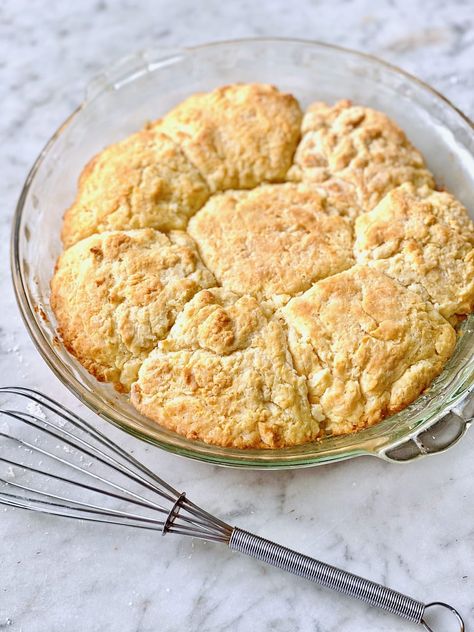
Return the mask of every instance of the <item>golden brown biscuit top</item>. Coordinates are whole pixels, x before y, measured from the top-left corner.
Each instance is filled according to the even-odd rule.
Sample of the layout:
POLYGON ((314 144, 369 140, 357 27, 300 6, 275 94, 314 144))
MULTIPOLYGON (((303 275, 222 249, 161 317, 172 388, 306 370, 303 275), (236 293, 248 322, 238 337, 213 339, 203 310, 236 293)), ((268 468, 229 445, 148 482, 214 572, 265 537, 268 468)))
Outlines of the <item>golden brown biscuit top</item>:
POLYGON ((214 288, 199 292, 183 309, 167 339, 163 341, 161 348, 169 350, 190 349, 205 349, 221 355, 227 355, 235 351, 244 349, 252 345, 256 336, 260 335, 262 330, 267 324, 267 318, 271 312, 263 308, 253 296, 240 296, 223 288, 214 288))
POLYGON ((213 196, 201 211, 191 219, 187 232, 197 241, 204 262, 223 286, 239 293, 249 293, 260 298, 269 298, 276 294, 292 295, 305 290, 318 280, 350 267, 354 262, 352 252, 353 230, 350 220, 338 214, 339 196, 324 194, 304 185, 284 184, 280 185, 264 185, 250 191, 232 191, 213 196))
POLYGON ((71 352, 100 380, 116 382, 120 389, 127 389, 134 380, 140 365, 144 358, 168 332, 181 308, 201 289, 215 285, 214 277, 202 264, 193 242, 184 232, 172 231, 167 236, 152 229, 123 232, 119 231, 102 233, 83 240, 65 251, 58 261, 51 289, 51 304, 58 320, 60 334, 71 352))
POLYGON ((396 412, 412 401, 439 374, 454 348, 456 337, 455 331, 442 316, 416 294, 405 289, 382 273, 368 267, 356 265, 351 269, 319 282, 301 296, 292 299, 281 311, 288 328, 288 339, 295 366, 300 375, 306 375, 313 413, 318 420, 325 423, 326 431, 339 435, 375 423, 388 414, 396 412))
POLYGON ((132 402, 138 410, 165 426, 188 437, 224 446, 263 448, 274 448, 294 445, 315 439, 319 432, 319 424, 310 414, 306 384, 304 379, 296 373, 287 346, 284 331, 280 324, 265 313, 253 297, 241 297, 222 289, 203 290, 194 297, 179 316, 168 337, 147 358, 140 369, 138 379, 132 389, 132 402))
POLYGON ((322 182, 335 178, 340 179, 353 186, 361 208, 366 211, 371 210, 389 191, 405 182, 412 182, 418 186, 434 186, 433 177, 426 168, 421 154, 413 147, 401 129, 386 115, 373 109, 354 105, 348 100, 338 102, 333 106, 318 102, 311 105, 305 114, 302 126, 303 138, 297 149, 294 164, 289 173, 289 179, 322 182))
POLYGON ((151 127, 143 130, 107 148, 88 164, 81 175, 76 200, 65 214, 62 235, 65 248, 93 234, 111 230, 125 230, 149 227, 166 231, 185 228, 188 220, 206 201, 210 194, 208 187, 198 171, 186 157, 181 148, 166 135, 151 127))
POLYGON ((236 84, 218 88, 209 93, 195 94, 180 104, 163 119, 159 127, 172 137, 182 147, 188 158, 200 171, 212 192, 234 188, 243 189, 252 188, 265 181, 270 182, 283 181, 290 166, 299 139, 302 114, 298 103, 292 95, 279 92, 274 86, 263 84, 236 84))
POLYGON ((430 191, 416 191, 412 185, 405 185, 389 193, 372 212, 359 216, 356 222, 356 239, 355 250, 358 261, 375 267, 408 288, 419 293, 424 299, 432 302, 442 315, 448 318, 469 314, 474 308, 474 224, 470 219, 465 208, 450 194, 430 191))

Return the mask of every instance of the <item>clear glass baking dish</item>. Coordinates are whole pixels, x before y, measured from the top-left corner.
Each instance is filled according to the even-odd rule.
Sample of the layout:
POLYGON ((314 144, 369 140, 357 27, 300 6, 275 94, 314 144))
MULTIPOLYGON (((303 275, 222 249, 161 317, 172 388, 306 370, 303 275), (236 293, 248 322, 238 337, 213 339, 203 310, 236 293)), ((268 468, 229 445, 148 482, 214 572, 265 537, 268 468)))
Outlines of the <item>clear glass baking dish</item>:
POLYGON ((472 123, 442 96, 414 77, 373 57, 337 47, 314 42, 276 39, 254 39, 217 43, 177 50, 149 50, 127 58, 105 71, 88 86, 84 101, 54 134, 36 161, 24 185, 15 214, 12 237, 12 272, 17 299, 28 330, 47 364, 68 388, 100 416, 132 434, 174 453, 218 464, 254 468, 285 468, 314 465, 369 454, 400 462, 445 449, 462 436, 470 422, 472 403, 468 395, 474 388, 474 316, 464 323, 455 354, 441 375, 427 392, 406 409, 371 428, 352 435, 332 438, 290 449, 270 450, 241 450, 215 447, 186 439, 158 426, 135 411, 124 396, 91 377, 66 350, 56 336, 54 316, 49 305, 50 280, 56 259, 61 250, 59 234, 63 212, 72 201, 78 176, 85 163, 100 149, 142 127, 146 121, 157 118, 191 93, 238 81, 269 82, 296 95, 303 106, 316 99, 332 102, 342 97, 383 110, 395 119, 423 153, 439 184, 454 192, 470 209, 474 209, 474 135, 472 123))

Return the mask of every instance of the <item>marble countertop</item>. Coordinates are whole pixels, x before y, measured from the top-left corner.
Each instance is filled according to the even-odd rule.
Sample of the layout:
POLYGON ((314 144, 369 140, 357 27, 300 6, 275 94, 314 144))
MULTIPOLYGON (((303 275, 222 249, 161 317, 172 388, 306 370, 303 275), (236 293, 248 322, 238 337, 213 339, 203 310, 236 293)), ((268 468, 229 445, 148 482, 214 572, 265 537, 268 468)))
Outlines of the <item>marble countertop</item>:
MULTIPOLYGON (((212 40, 250 36, 273 35, 323 40, 372 52, 420 76, 446 95, 470 116, 474 115, 474 39, 472 1, 380 0, 313 1, 251 0, 195 2, 191 0, 134 2, 130 0, 33 3, 22 0, 5 0, 0 7, 1 174, 0 251, 0 365, 1 381, 38 387, 79 411, 81 406, 52 375, 38 355, 23 326, 14 299, 9 273, 8 246, 11 216, 27 171, 49 136, 81 100, 84 85, 107 63, 142 47, 186 45, 212 40)), ((0 628, 13 632, 178 632, 268 631, 281 632, 393 632, 415 630, 415 626, 228 551, 224 546, 113 527, 70 522, 11 510, 0 510, 0 628)), ((474 431, 447 453, 399 467, 369 457, 315 469, 286 472, 257 472, 229 470, 181 459, 140 444, 117 430, 107 428, 123 445, 133 449, 176 487, 187 490, 191 498, 230 522, 427 601, 438 599, 455 604, 471 624, 474 619, 474 458, 474 431)))

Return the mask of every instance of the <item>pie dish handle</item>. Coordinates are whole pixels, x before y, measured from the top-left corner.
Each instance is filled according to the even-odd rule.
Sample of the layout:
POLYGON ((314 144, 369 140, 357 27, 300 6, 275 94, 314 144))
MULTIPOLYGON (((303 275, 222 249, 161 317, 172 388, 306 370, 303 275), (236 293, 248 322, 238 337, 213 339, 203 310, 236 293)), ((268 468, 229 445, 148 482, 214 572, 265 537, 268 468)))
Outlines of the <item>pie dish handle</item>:
POLYGON ((463 399, 431 425, 422 429, 409 439, 390 447, 380 455, 384 458, 394 462, 407 462, 426 455, 433 454, 446 450, 457 442, 463 436, 474 419, 474 385, 468 391, 463 399))
POLYGON ((83 106, 95 99, 98 95, 106 90, 117 90, 125 84, 135 80, 139 75, 152 72, 164 66, 170 65, 179 62, 187 53, 186 49, 160 47, 152 49, 140 51, 124 57, 102 71, 90 80, 86 86, 83 106))

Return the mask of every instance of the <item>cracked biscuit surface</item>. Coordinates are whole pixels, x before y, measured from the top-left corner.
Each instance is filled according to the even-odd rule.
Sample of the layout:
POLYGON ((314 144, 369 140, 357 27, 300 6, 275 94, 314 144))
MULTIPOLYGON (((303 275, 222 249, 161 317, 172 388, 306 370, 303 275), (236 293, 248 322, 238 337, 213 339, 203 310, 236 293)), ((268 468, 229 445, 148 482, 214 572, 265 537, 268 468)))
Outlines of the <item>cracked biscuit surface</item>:
POLYGON ((352 251, 353 241, 353 228, 349 219, 340 215, 337 209, 347 203, 340 195, 323 194, 306 185, 282 184, 278 185, 264 185, 250 191, 232 191, 213 196, 205 206, 190 222, 188 232, 197 242, 204 262, 215 275, 220 284, 238 293, 249 293, 260 298, 270 298, 275 295, 284 294, 294 295, 309 288, 314 282, 350 267, 354 262, 352 251))
POLYGON ((65 347, 100 381, 106 381, 128 394, 135 408, 171 431, 212 444, 238 448, 282 448, 362 429, 405 407, 424 391, 442 370, 455 346, 457 324, 474 309, 474 226, 463 207, 451 194, 434 191, 434 182, 421 157, 397 125, 383 113, 345 101, 332 105, 315 102, 303 117, 297 99, 266 84, 235 84, 192 96, 136 134, 105 149, 86 166, 80 178, 76 199, 65 215, 62 234, 64 246, 51 285, 51 303, 65 347))
POLYGON ((92 374, 100 380, 114 383, 119 390, 128 390, 144 358, 168 332, 181 308, 201 289, 215 285, 214 277, 202 264, 193 242, 184 232, 174 231, 166 235, 152 229, 108 232, 87 238, 65 251, 58 261, 51 289, 51 304, 57 318, 59 332, 66 346, 92 374))
POLYGON ((295 372, 287 347, 285 333, 280 324, 264 311, 254 297, 240 296, 219 288, 202 291, 193 298, 178 317, 167 339, 161 342, 142 365, 137 382, 133 385, 131 399, 138 410, 162 425, 187 437, 213 444, 243 448, 274 448, 295 445, 316 439, 319 433, 319 424, 310 414, 305 379, 295 372))
POLYGON ((356 222, 356 241, 355 248, 357 260, 381 271, 409 289, 419 293, 423 299, 431 301, 436 309, 447 319, 469 314, 474 308, 474 225, 463 206, 451 194, 428 190, 417 193, 412 186, 405 185, 389 193, 373 211, 359 217, 356 222))
POLYGON ((353 187, 361 208, 365 211, 371 210, 390 190, 406 182, 411 182, 417 186, 435 186, 431 173, 427 170, 421 155, 411 144, 402 130, 386 115, 370 108, 354 105, 348 100, 337 102, 333 107, 321 102, 313 103, 308 109, 304 116, 302 127, 303 138, 296 152, 294 165, 289 172, 288 179, 297 181, 304 180, 315 182, 322 182, 330 180, 341 180, 353 187))
POLYGON ((153 127, 149 127, 107 148, 90 162, 81 174, 76 199, 65 215, 62 232, 63 244, 67 247, 88 236, 110 230, 125 230, 150 227, 160 230, 184 229, 188 220, 206 201, 210 193, 205 181, 180 148, 173 140, 153 127))
POLYGON ((209 93, 202 93, 191 96, 171 111, 160 124, 160 128, 172 137, 183 149, 190 161, 195 165, 206 180, 212 192, 235 188, 246 189, 254 187, 265 181, 274 182, 283 181, 290 166, 299 139, 302 114, 298 103, 292 95, 280 92, 274 86, 263 84, 235 84, 218 88, 209 93))
POLYGON ((289 345, 298 374, 306 376, 313 415, 324 424, 325 431, 334 434, 347 433, 376 423, 386 416, 402 409, 414 400, 440 372, 453 350, 456 340, 456 333, 449 323, 429 304, 382 273, 366 266, 355 266, 349 270, 319 282, 301 296, 293 298, 281 311, 288 328, 289 345))

